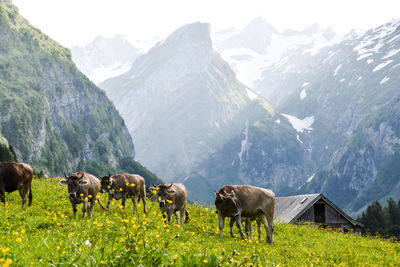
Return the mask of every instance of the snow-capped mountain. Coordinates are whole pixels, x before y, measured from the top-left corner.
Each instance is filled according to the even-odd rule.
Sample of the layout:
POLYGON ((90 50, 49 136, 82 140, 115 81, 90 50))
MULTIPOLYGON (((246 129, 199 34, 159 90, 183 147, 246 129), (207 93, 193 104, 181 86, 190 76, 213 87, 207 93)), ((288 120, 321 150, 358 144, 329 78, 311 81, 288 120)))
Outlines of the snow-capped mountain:
POLYGON ((324 29, 316 24, 314 24, 301 31, 289 30, 280 32, 276 29, 264 19, 259 17, 254 20, 242 30, 230 29, 218 32, 213 34, 213 42, 216 50, 221 53, 222 57, 230 63, 240 81, 253 88, 260 79, 263 69, 275 63, 283 58, 290 51, 294 49, 303 51, 304 53, 317 51, 321 48, 338 42, 341 39, 329 28, 324 29))
MULTIPOLYGON (((72 58, 75 63, 80 70, 95 83, 98 84, 107 79, 113 77, 118 76, 128 71, 136 57, 142 53, 142 48, 136 48, 122 35, 117 35, 112 38, 107 38, 100 36, 96 37, 93 41, 84 47, 75 46, 71 48, 72 58)), ((145 43, 139 43, 142 45, 148 45, 145 43)))
POLYGON ((301 118, 310 117, 314 118, 312 135, 309 135, 312 158, 321 168, 304 191, 322 191, 347 210, 355 213, 370 201, 387 195, 394 188, 399 187, 400 179, 391 177, 394 168, 392 162, 399 151, 399 140, 400 135, 396 121, 399 90, 400 78, 400 20, 394 20, 388 23, 365 32, 348 34, 343 40, 333 45, 322 48, 315 52, 307 52, 297 49, 292 50, 277 62, 264 69, 261 79, 255 85, 255 90, 272 102, 279 111, 301 118), (377 182, 386 179, 386 183, 377 182))

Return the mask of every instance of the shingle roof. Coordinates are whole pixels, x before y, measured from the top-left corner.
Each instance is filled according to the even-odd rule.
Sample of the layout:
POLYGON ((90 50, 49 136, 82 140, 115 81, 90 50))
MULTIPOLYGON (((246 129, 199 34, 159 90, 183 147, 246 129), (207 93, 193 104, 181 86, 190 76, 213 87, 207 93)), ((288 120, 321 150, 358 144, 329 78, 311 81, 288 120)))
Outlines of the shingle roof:
POLYGON ((278 197, 277 199, 275 211, 275 220, 279 222, 287 223, 291 223, 295 221, 299 217, 310 207, 319 199, 321 194, 308 194, 306 195, 301 195, 282 197, 278 197))
POLYGON ((357 222, 344 212, 338 207, 334 204, 321 193, 313 194, 299 195, 283 197, 277 197, 277 200, 275 209, 274 220, 278 222, 291 223, 295 221, 320 199, 323 199, 328 205, 336 210, 348 221, 355 226, 363 226, 361 223, 357 222))

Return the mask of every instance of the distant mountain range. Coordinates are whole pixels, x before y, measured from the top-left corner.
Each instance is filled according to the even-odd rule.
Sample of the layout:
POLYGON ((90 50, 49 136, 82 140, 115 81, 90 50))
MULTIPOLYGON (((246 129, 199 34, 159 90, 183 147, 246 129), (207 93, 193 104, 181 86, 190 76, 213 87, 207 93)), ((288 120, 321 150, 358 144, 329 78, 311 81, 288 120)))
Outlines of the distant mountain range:
POLYGON ((398 123, 400 31, 399 21, 395 20, 366 32, 353 31, 339 37, 329 28, 323 29, 315 24, 300 31, 288 30, 280 32, 260 17, 241 30, 227 29, 210 35, 209 25, 198 23, 183 26, 149 51, 135 59, 130 70, 101 84, 122 115, 135 142, 137 157, 167 181, 184 181, 189 187, 192 200, 210 202, 213 197, 209 192, 226 183, 248 183, 272 188, 278 195, 322 192, 348 212, 356 214, 371 200, 400 195, 400 177, 397 171, 400 135, 398 123))

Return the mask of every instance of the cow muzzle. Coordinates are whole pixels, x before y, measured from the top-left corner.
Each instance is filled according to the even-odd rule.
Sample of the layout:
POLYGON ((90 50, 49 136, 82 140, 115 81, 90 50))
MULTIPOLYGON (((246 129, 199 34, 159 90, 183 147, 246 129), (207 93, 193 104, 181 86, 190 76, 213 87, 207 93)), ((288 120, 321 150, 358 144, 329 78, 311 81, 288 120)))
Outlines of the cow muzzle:
POLYGON ((69 193, 69 197, 74 198, 76 197, 76 193, 69 193))
POLYGON ((161 207, 165 206, 165 200, 160 200, 159 203, 160 208, 161 207))

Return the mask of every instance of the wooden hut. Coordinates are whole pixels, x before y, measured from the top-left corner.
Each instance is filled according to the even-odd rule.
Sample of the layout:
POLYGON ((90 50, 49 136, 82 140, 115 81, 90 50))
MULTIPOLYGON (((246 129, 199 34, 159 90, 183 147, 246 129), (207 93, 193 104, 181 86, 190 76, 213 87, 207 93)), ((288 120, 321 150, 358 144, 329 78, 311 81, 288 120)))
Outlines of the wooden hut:
POLYGON ((357 232, 361 230, 362 225, 354 220, 348 215, 329 200, 321 193, 317 194, 298 195, 283 197, 277 197, 275 212, 275 222, 292 223, 311 222, 325 226, 331 226, 338 227, 345 231, 351 230, 357 232))

